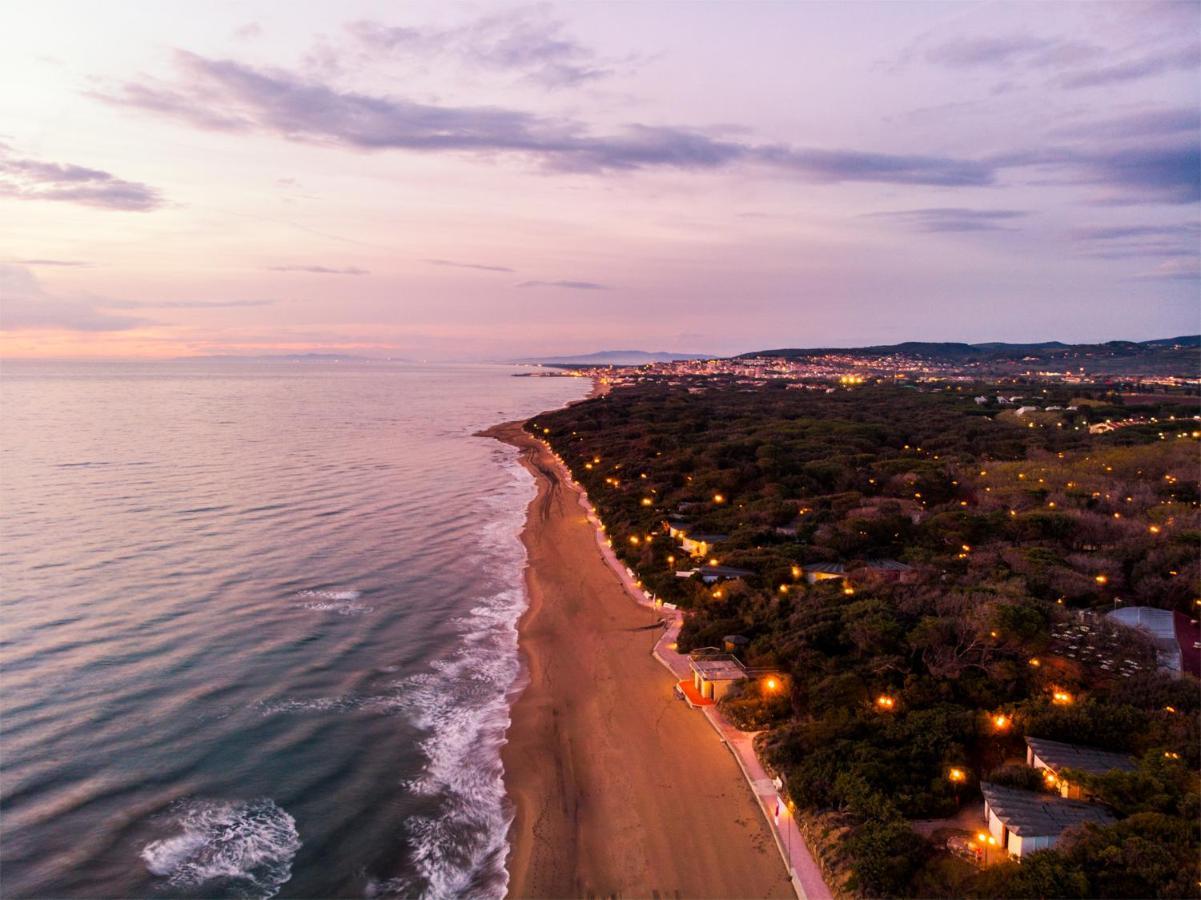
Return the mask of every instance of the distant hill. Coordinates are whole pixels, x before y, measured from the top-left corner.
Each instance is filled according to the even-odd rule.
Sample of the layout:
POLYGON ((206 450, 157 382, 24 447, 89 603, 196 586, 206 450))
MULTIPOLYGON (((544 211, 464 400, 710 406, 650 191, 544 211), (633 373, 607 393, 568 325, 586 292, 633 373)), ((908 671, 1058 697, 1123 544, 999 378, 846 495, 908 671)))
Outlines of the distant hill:
POLYGON ((951 342, 910 342, 854 348, 791 348, 768 350, 742 354, 742 358, 760 356, 799 359, 849 353, 865 357, 883 357, 896 355, 942 363, 1009 363, 1026 362, 1065 363, 1101 372, 1114 363, 1127 364, 1134 362, 1139 366, 1157 370, 1168 368, 1197 372, 1201 334, 1138 342, 1113 341, 1097 344, 1066 344, 1056 341, 1033 343, 1015 343, 993 342, 972 344, 951 342))
POLYGON ((640 365, 649 363, 714 358, 707 354, 683 354, 660 351, 652 352, 633 350, 615 350, 570 356, 525 358, 512 361, 521 364, 533 364, 575 366, 617 365, 624 366, 640 365))
MULTIPOLYGON (((292 353, 290 354, 230 355, 221 354, 187 357, 182 359, 214 361, 234 361, 247 362, 251 361, 294 362, 367 362, 380 361, 368 357, 345 354, 331 353, 292 353)), ((388 361, 404 361, 397 358, 393 358, 388 361)))

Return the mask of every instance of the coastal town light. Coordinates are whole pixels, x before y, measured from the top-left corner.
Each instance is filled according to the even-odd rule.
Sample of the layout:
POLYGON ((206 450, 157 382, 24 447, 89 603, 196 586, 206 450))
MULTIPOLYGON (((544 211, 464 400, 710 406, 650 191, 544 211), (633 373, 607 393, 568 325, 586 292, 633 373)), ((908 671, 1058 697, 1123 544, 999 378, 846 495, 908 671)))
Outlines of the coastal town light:
POLYGON ((888 711, 895 708, 895 699, 888 695, 882 694, 876 698, 875 704, 879 709, 888 711))
POLYGON ((718 493, 713 496, 713 502, 716 504, 721 504, 725 502, 725 498, 723 494, 718 493))
POLYGON ((949 780, 955 783, 963 783, 966 779, 966 774, 962 768, 952 767, 949 771, 948 776, 949 780))
POLYGON ((769 692, 775 692, 780 686, 779 680, 774 677, 768 677, 764 683, 765 689, 769 692))
POLYGON ((1006 731, 1011 723, 1009 717, 1003 714, 998 714, 993 717, 992 722, 995 730, 1000 731, 1006 731))
POLYGON ((1058 705, 1070 705, 1073 701, 1072 693, 1059 689, 1055 689, 1052 694, 1052 702, 1058 705))

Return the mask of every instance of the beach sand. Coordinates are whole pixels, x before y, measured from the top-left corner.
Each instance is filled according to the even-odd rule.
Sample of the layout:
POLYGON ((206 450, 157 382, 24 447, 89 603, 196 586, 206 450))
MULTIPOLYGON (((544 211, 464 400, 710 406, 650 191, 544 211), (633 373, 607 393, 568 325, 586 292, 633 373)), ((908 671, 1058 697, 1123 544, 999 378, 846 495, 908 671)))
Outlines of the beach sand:
POLYGON ((523 538, 530 558, 526 576, 531 605, 520 622, 520 645, 531 680, 514 705, 508 741, 502 752, 507 790, 515 806, 509 863, 511 897, 647 896, 664 897, 795 897, 764 820, 735 761, 700 714, 673 697, 671 675, 650 655, 657 616, 633 602, 602 558, 575 487, 560 480, 551 453, 512 423, 484 433, 521 448, 523 462, 537 478, 538 492, 530 506, 523 538))

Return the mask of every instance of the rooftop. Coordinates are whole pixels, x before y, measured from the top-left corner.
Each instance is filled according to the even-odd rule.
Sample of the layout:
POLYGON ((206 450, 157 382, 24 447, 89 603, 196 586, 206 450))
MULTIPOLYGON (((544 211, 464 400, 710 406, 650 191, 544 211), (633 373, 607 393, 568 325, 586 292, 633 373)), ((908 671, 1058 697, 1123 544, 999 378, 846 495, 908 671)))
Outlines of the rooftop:
POLYGON ((717 681, 740 680, 747 677, 745 669, 737 660, 727 654, 718 655, 714 654, 699 658, 691 658, 689 662, 691 668, 707 681, 717 681))
POLYGON ((1086 746, 1066 743, 1039 738, 1027 737, 1026 742, 1040 760, 1055 770, 1072 769, 1095 774, 1102 774, 1113 770, 1132 771, 1137 767, 1132 758, 1125 754, 1106 751, 1086 746))
POLYGON ((982 782, 981 789, 988 807, 1013 833, 1023 837, 1044 836, 1057 836, 1068 828, 1084 823, 1108 824, 1115 819, 1102 807, 1089 803, 982 782))

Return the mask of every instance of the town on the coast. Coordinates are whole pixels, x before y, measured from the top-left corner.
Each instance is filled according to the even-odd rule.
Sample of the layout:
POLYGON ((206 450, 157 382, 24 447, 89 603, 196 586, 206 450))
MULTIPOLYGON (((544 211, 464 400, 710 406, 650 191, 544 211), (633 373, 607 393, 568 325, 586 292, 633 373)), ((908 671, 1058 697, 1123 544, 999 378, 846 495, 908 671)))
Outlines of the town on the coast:
POLYGON ((936 344, 854 351, 781 351, 630 366, 562 366, 533 373, 591 377, 602 387, 593 398, 525 423, 581 488, 600 549, 636 600, 657 612, 662 631, 652 652, 672 674, 674 696, 706 717, 746 775, 799 896, 1195 896, 1201 889, 1201 627, 1201 500, 1198 338, 1179 338, 1130 348, 1109 346, 975 354, 936 344))

